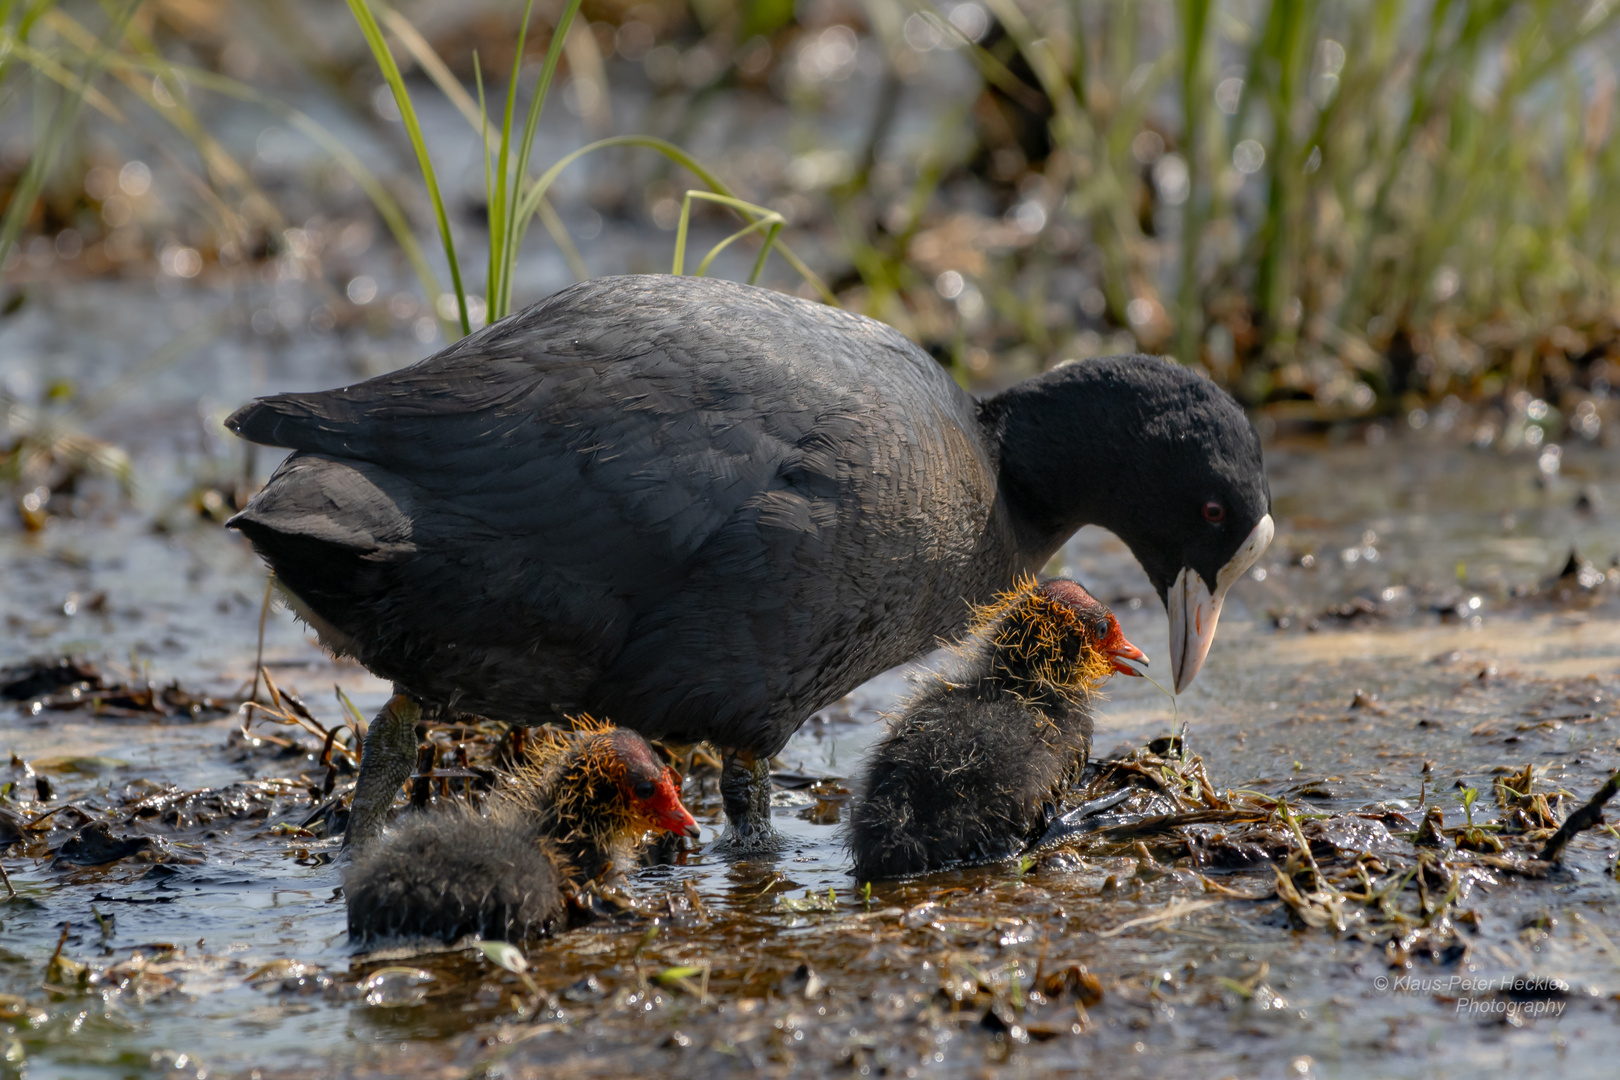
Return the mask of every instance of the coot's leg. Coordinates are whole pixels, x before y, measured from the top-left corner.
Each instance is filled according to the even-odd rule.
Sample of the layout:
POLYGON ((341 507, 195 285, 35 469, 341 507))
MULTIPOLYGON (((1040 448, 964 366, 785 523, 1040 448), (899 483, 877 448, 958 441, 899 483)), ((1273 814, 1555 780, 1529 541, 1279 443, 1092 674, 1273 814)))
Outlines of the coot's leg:
POLYGON ((379 834, 401 786, 414 770, 417 758, 416 726, 421 716, 421 704, 397 691, 370 724, 363 745, 360 766, 343 845, 345 849, 362 847, 379 834))
POLYGON ((768 757, 741 750, 728 750, 724 752, 720 788, 723 806, 727 821, 727 831, 716 846, 719 850, 737 853, 774 850, 782 840, 770 825, 770 801, 771 783, 768 757))

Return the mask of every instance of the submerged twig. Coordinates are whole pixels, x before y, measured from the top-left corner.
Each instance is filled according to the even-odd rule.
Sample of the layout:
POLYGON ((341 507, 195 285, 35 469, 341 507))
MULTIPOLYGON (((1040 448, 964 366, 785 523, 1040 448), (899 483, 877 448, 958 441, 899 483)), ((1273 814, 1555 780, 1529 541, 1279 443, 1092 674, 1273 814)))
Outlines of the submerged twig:
POLYGON ((9 877, 2 863, 0 863, 0 883, 3 883, 7 891, 8 899, 15 899, 18 894, 9 877))
POLYGON ((1616 771, 1588 802, 1570 814, 1543 848, 1538 857, 1543 861, 1554 862, 1558 860, 1562 850, 1576 833, 1600 823, 1603 806, 1620 791, 1620 771, 1616 771))

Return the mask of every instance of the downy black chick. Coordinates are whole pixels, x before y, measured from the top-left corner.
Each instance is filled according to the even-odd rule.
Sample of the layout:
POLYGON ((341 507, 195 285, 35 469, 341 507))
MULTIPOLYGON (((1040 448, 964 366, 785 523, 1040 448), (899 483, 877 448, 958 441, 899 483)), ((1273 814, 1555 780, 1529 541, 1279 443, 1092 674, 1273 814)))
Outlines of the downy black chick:
POLYGON ((932 679, 906 703, 870 756, 855 799, 848 839, 859 881, 899 879, 949 867, 997 862, 1017 856, 1042 836, 1062 801, 1063 792, 1078 779, 1088 759, 1093 727, 1090 698, 1113 673, 1138 674, 1125 661, 1146 662, 1143 654, 1125 639, 1112 613, 1077 584, 1062 578, 1040 584, 1028 577, 978 612, 970 632, 958 646, 956 667, 932 679))
POLYGON ((695 837, 699 827, 679 798, 679 779, 637 733, 583 720, 573 732, 551 732, 537 743, 509 791, 493 800, 486 817, 467 807, 407 816, 376 840, 356 851, 344 877, 350 939, 363 944, 386 938, 434 938, 450 943, 469 935, 520 942, 549 932, 565 913, 565 890, 629 863, 651 829, 695 837))

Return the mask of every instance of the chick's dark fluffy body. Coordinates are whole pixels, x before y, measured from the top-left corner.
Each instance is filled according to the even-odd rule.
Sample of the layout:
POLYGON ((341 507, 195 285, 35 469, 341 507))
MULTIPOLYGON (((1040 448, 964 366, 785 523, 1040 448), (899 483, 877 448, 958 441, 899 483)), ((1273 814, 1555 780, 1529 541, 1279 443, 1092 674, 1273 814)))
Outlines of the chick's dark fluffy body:
POLYGON ((378 840, 357 850, 344 875, 350 939, 363 944, 390 938, 426 938, 451 943, 469 935, 519 942, 549 934, 566 915, 565 890, 629 862, 654 823, 628 798, 627 785, 670 776, 644 739, 632 732, 599 724, 586 716, 575 731, 544 730, 507 790, 493 797, 486 816, 463 805, 406 815, 378 840))
POLYGON ((992 679, 965 685, 942 683, 915 698, 873 752, 874 761, 851 814, 850 841, 856 878, 863 881, 900 879, 953 865, 983 865, 1014 857, 1040 836, 1055 813, 1060 792, 1080 775, 1089 753, 1092 725, 1091 712, 1082 702, 1038 709, 992 679))
POLYGON ((873 749, 851 813, 849 843, 858 880, 890 880, 949 867, 992 863, 1017 856, 1044 833, 1065 794, 1086 767, 1093 730, 1091 697, 1112 669, 1102 649, 1115 639, 1128 648, 1110 612, 1075 583, 1060 579, 1040 586, 1028 578, 979 612, 974 631, 958 648, 957 669, 935 678, 904 705, 883 739, 873 749))
POLYGON ((384 939, 435 939, 450 943, 472 934, 491 940, 522 941, 545 935, 564 918, 566 907, 556 857, 538 819, 514 806, 501 806, 486 818, 465 807, 412 815, 382 842, 355 855, 344 876, 350 938, 362 944, 384 939))

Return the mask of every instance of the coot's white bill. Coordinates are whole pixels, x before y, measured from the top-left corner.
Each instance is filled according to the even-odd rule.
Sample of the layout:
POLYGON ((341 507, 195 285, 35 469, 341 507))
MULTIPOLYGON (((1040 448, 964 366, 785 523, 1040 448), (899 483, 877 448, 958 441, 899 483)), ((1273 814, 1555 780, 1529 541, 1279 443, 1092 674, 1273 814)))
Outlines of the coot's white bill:
POLYGON ((1213 642, 1224 598, 1232 585, 1253 565, 1269 544, 1274 534, 1274 522, 1269 514, 1260 519, 1242 545, 1218 572, 1213 593, 1198 572, 1189 567, 1183 567, 1169 591, 1167 601, 1170 629, 1169 645, 1174 688, 1178 694, 1189 686, 1199 671, 1213 642))

